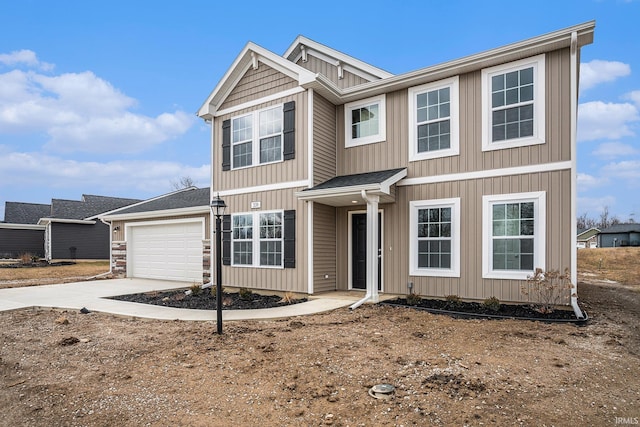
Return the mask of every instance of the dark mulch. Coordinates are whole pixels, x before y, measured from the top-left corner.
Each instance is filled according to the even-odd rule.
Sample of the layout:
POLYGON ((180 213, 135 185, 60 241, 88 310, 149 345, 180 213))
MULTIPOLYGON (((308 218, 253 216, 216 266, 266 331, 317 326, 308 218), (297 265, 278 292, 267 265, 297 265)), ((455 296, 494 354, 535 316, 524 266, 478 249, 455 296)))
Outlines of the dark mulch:
MULTIPOLYGON (((215 290, 212 294, 211 289, 203 289, 199 294, 185 295, 186 288, 178 290, 159 292, 153 292, 116 296, 111 298, 117 300, 163 306, 169 307, 193 309, 203 309, 216 310, 216 301, 215 290)), ((283 301, 282 297, 275 295, 263 295, 255 293, 246 294, 242 296, 238 293, 231 293, 223 292, 222 305, 223 310, 257 309, 278 307, 307 301, 307 298, 297 299, 293 299, 288 302, 283 301)))
POLYGON ((20 262, 14 263, 0 264, 0 268, 32 268, 39 267, 37 268, 48 267, 53 267, 60 266, 73 265, 77 263, 70 261, 51 262, 43 261, 39 261, 24 263, 20 262))
POLYGON ((452 313, 459 313, 473 315, 496 316, 514 318, 537 319, 551 321, 557 320, 564 321, 574 321, 578 320, 574 314, 573 310, 557 309, 550 313, 542 313, 536 310, 534 306, 528 305, 522 305, 500 304, 497 309, 492 310, 482 303, 428 299, 424 297, 417 302, 407 302, 407 298, 399 298, 385 301, 384 304, 415 307, 420 309, 435 310, 440 310, 452 313))

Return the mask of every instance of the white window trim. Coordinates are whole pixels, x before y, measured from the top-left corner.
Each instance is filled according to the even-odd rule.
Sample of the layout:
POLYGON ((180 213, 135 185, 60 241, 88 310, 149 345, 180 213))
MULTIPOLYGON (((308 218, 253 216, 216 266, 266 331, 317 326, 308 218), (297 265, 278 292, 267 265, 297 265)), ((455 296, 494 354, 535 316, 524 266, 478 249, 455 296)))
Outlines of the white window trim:
POLYGON ((231 129, 230 154, 231 170, 238 170, 270 164, 279 163, 284 161, 284 113, 283 118, 282 129, 280 133, 281 138, 280 139, 281 143, 280 148, 281 153, 280 160, 270 162, 260 163, 260 123, 259 121, 260 113, 272 109, 278 108, 283 109, 284 104, 275 104, 252 112, 231 117, 231 129), (234 164, 233 148, 237 144, 247 143, 248 141, 233 143, 233 125, 235 120, 247 116, 251 116, 252 130, 251 145, 252 143, 252 163, 249 165, 237 167, 234 164))
POLYGON ((460 258, 461 254, 460 237, 460 198, 451 198, 447 199, 419 200, 410 202, 410 263, 409 267, 411 276, 450 277, 460 277, 460 258), (418 216, 417 214, 419 209, 428 208, 442 208, 447 207, 452 208, 451 247, 451 266, 449 269, 431 268, 418 268, 418 233, 417 224, 418 216))
POLYGON ((483 247, 482 255, 483 259, 483 278, 490 279, 502 279, 525 280, 534 273, 535 268, 540 268, 545 271, 546 247, 546 192, 542 191, 538 192, 518 193, 497 195, 483 195, 482 216, 483 227, 482 231, 483 247), (534 270, 529 271, 513 270, 493 270, 493 261, 492 206, 496 203, 506 203, 534 202, 534 261, 533 259, 534 270))
POLYGON ((450 156, 459 155, 459 77, 457 76, 451 78, 415 87, 409 88, 408 93, 409 128, 408 132, 409 138, 409 161, 416 161, 450 156), (418 153, 417 130, 417 95, 430 91, 446 88, 450 87, 450 148, 441 150, 418 153))
MULTIPOLYGON (((269 211, 239 212, 231 214, 231 226, 233 230, 233 216, 250 215, 252 216, 253 237, 252 240, 252 254, 253 262, 251 265, 247 264, 236 264, 234 260, 234 243, 236 241, 231 233, 231 246, 230 250, 231 254, 231 264, 233 267, 256 268, 279 269, 284 269, 284 210, 271 210, 269 211), (260 214, 280 213, 282 217, 282 236, 280 239, 281 243, 282 253, 280 265, 260 265, 260 242, 262 241, 260 238, 260 214)), ((270 239, 267 241, 272 241, 276 239, 270 239)))
POLYGON ((345 148, 360 146, 385 141, 386 139, 386 95, 383 94, 378 96, 345 104, 344 109, 345 144, 345 148), (351 134, 351 111, 354 109, 378 103, 379 113, 379 130, 378 134, 360 138, 352 139, 351 134))
POLYGON ((482 70, 481 74, 482 126, 482 151, 489 151, 540 144, 544 144, 546 136, 545 121, 546 106, 545 91, 546 93, 545 78, 546 71, 545 64, 545 54, 541 54, 536 56, 488 68, 482 70), (492 121, 491 90, 491 78, 497 74, 502 74, 530 67, 531 65, 534 69, 534 116, 533 135, 528 137, 513 139, 497 142, 492 142, 492 121))

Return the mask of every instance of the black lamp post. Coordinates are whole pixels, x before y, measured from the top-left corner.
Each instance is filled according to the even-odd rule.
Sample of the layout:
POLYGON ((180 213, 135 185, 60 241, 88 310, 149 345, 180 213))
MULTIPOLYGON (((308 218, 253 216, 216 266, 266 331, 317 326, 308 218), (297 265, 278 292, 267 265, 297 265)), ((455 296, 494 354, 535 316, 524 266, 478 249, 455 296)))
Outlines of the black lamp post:
POLYGON ((218 196, 212 200, 210 205, 212 212, 215 216, 216 220, 216 227, 215 231, 216 235, 216 298, 217 322, 217 333, 222 335, 222 219, 226 206, 225 202, 218 196))

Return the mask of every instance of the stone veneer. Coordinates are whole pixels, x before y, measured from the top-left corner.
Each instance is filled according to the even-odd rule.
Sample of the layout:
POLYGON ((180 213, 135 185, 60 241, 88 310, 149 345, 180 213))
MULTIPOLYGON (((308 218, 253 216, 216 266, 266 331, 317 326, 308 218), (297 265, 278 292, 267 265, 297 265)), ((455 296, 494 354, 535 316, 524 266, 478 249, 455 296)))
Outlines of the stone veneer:
MULTIPOLYGON (((111 271, 114 278, 126 278, 127 270, 127 246, 126 242, 112 242, 112 248, 111 271)), ((202 262, 203 270, 202 283, 209 283, 211 280, 211 247, 210 240, 202 240, 203 250, 203 258, 202 262)))

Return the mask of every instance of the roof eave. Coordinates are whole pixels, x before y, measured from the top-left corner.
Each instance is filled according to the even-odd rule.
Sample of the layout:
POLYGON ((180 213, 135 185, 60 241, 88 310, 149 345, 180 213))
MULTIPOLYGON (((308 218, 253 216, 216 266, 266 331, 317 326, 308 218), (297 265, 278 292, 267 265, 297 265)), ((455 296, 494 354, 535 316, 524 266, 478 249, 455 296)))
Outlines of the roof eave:
POLYGON ((208 206, 199 206, 184 208, 168 209, 153 211, 149 211, 130 213, 116 214, 118 213, 102 216, 101 215, 100 219, 108 222, 117 221, 136 220, 140 219, 165 217, 172 216, 180 216, 200 214, 206 214, 210 212, 210 207, 208 206))

